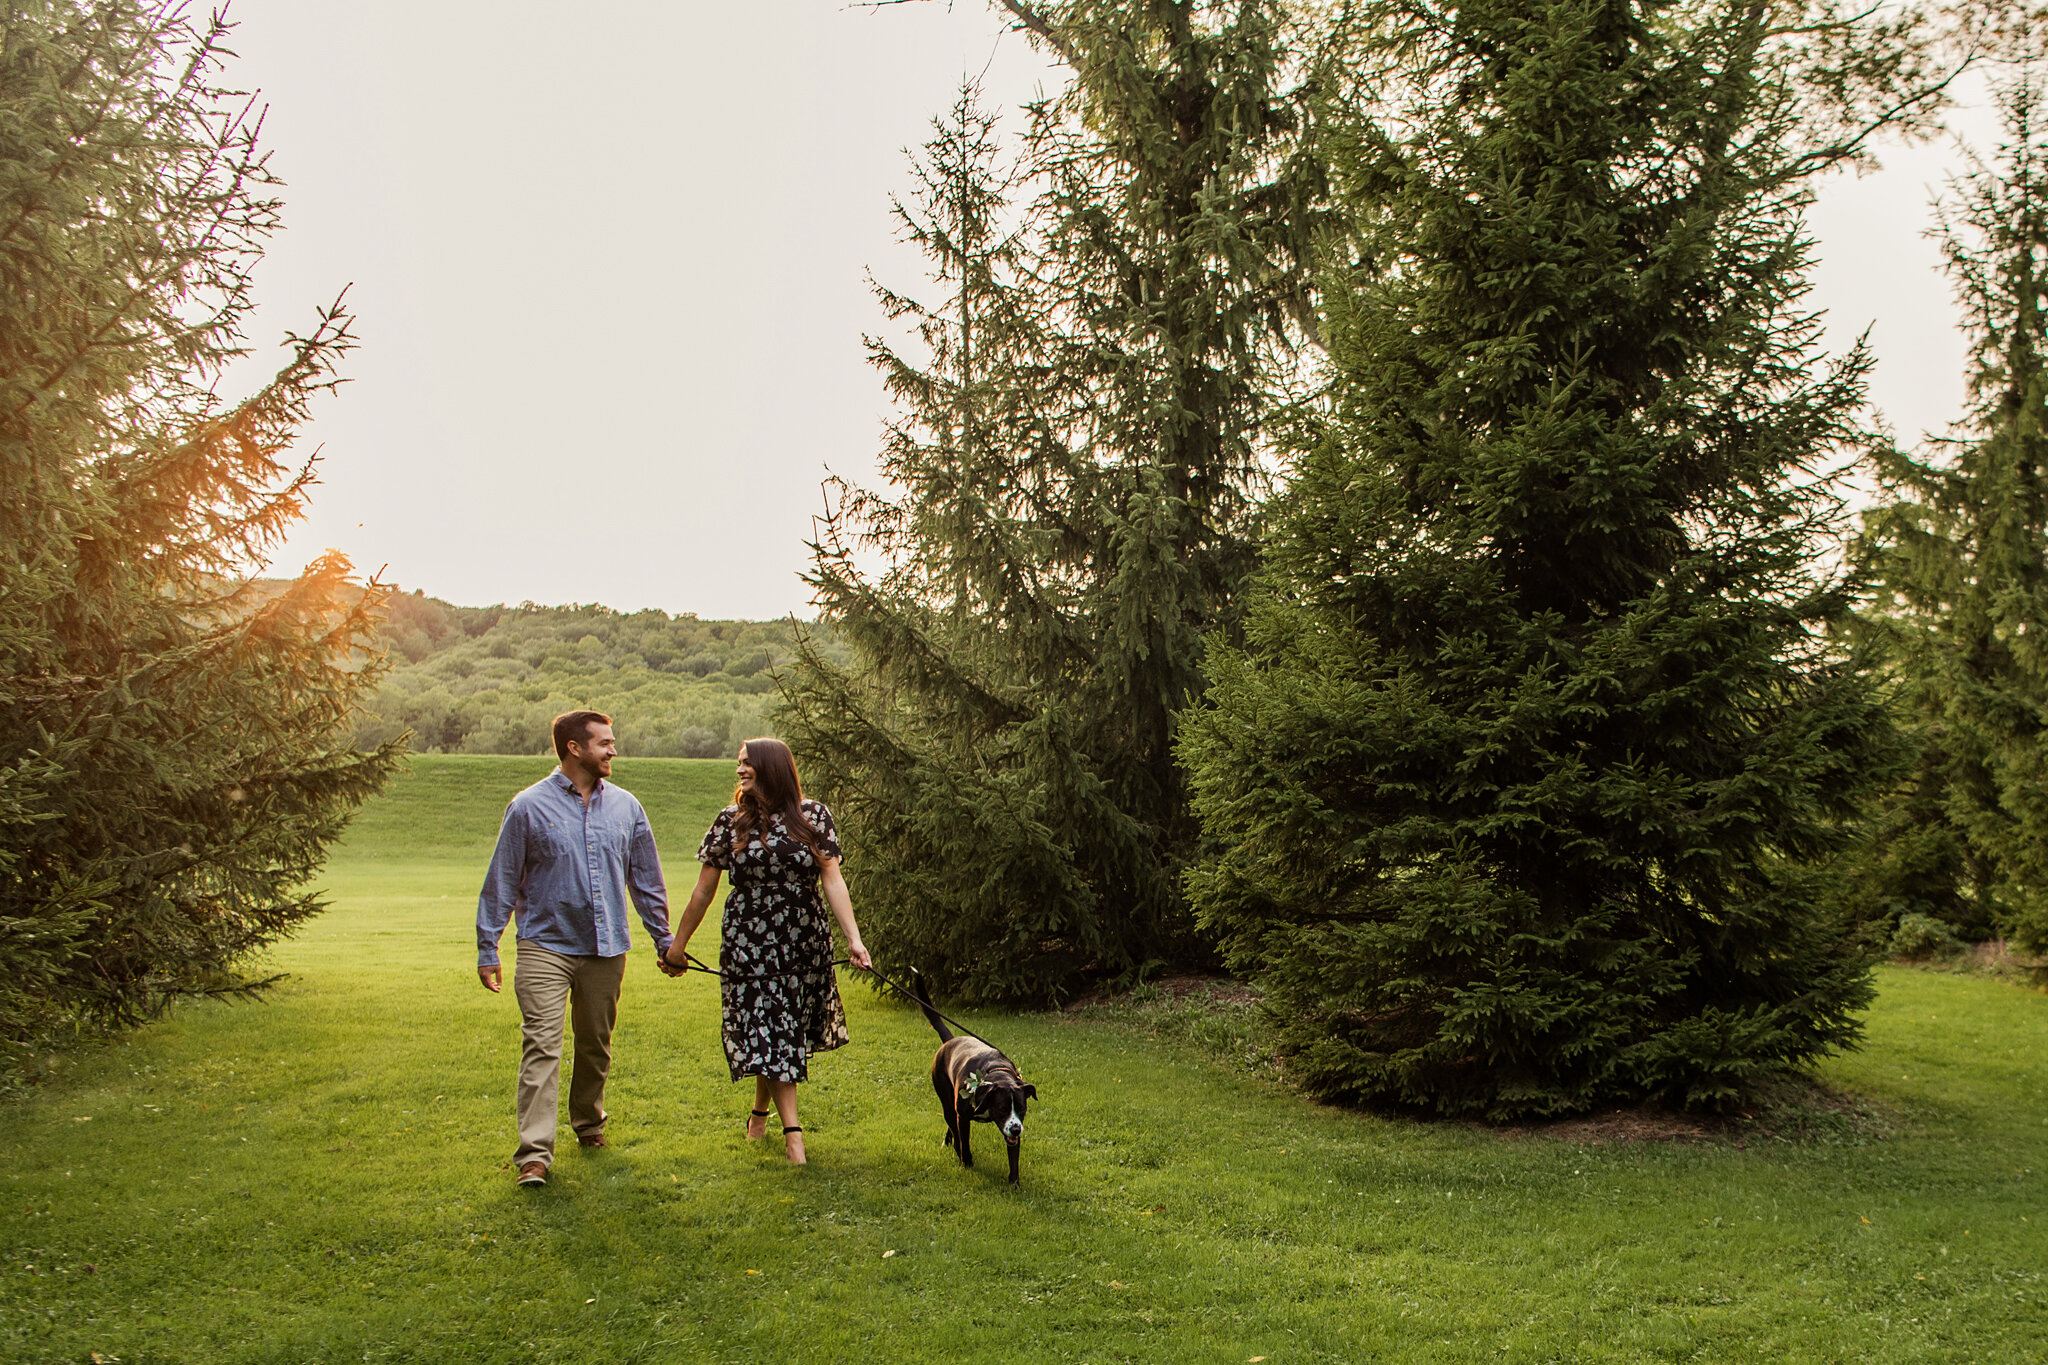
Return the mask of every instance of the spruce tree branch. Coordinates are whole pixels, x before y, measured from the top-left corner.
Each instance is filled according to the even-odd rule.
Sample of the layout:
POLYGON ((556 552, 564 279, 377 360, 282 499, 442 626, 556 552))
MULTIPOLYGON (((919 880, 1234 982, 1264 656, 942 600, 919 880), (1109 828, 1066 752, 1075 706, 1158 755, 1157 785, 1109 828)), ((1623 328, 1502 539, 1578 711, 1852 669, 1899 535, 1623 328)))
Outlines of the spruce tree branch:
POLYGON ((1974 63, 1974 57, 1965 59, 1934 84, 1915 90, 1875 113, 1846 136, 1792 159, 1780 184, 1797 181, 1845 162, 1852 162, 1863 155, 1870 142, 1879 135, 1909 121, 1915 113, 1931 112, 1945 101, 1949 87, 1974 63))
POLYGON ((1762 31, 1764 38, 1771 39, 1795 36, 1810 36, 1828 33, 1840 33, 1853 31, 1883 9, 1883 5, 1873 5, 1865 9, 1842 17, 1833 17, 1818 22, 1766 26, 1762 31))
POLYGON ((1079 53, 1040 11, 1018 0, 999 0, 1001 7, 1012 15, 1023 28, 1035 34, 1070 65, 1079 65, 1079 53))
MULTIPOLYGON (((1015 19, 1018 27, 1035 35, 1070 65, 1078 65, 1079 53, 1040 10, 1019 0, 995 0, 999 7, 1015 19)), ((909 3, 928 3, 930 0, 864 0, 854 7, 870 9, 909 3)))

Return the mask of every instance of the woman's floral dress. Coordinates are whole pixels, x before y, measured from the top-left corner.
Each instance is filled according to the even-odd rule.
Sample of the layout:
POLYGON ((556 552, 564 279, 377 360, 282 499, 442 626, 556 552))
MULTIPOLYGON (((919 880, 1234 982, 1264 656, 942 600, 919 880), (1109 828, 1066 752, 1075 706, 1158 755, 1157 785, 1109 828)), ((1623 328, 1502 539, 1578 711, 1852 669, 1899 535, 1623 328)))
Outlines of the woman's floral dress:
MULTIPOLYGON (((788 833, 780 814, 770 818, 765 832, 757 828, 745 846, 735 846, 736 805, 722 810, 704 837, 698 853, 699 863, 725 871, 733 884, 723 909, 721 950, 723 1042, 733 1080, 752 1074, 782 1081, 805 1081, 808 1053, 839 1048, 849 1040, 832 965, 831 920, 819 891, 819 865, 806 843, 788 833)), ((822 803, 805 799, 801 808, 826 858, 841 856, 831 813, 822 803)))

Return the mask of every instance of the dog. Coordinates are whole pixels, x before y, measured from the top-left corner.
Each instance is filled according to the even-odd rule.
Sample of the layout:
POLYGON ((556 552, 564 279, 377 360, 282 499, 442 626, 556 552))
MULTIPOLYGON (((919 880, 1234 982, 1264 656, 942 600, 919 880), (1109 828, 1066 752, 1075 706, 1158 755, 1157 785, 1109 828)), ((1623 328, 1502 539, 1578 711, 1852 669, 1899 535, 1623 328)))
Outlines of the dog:
POLYGON ((931 1077, 947 1126, 943 1141, 955 1151, 962 1166, 972 1167, 971 1124, 977 1121, 996 1124, 1006 1141, 1011 1185, 1019 1182, 1019 1157, 1027 1102, 1037 1097, 1036 1087, 1023 1082, 1014 1064, 1003 1053, 978 1037, 953 1034, 930 1002, 921 974, 912 971, 924 1014, 942 1041, 932 1061, 931 1077))

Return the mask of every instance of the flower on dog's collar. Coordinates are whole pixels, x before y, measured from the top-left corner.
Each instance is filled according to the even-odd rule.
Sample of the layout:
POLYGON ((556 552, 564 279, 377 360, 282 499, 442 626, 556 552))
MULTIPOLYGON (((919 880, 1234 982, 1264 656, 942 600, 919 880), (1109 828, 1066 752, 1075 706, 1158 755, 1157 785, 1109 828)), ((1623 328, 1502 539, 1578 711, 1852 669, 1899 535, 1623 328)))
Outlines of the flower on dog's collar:
POLYGON ((961 1093, 971 1098, 975 1095, 984 1083, 984 1075, 978 1071, 971 1071, 964 1077, 961 1087, 961 1093))

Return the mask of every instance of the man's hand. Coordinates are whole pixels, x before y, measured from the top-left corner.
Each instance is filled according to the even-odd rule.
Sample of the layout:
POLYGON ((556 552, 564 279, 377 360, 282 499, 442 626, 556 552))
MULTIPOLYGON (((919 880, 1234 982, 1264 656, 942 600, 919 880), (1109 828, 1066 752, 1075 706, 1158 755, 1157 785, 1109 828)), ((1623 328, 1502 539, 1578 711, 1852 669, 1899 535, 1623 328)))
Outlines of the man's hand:
POLYGON ((500 993, 502 989, 502 964, 492 964, 485 966, 479 966, 477 970, 481 984, 492 993, 500 993))
POLYGON ((673 978, 684 974, 684 969, 680 969, 670 963, 665 953, 657 952, 657 967, 664 975, 673 978))

